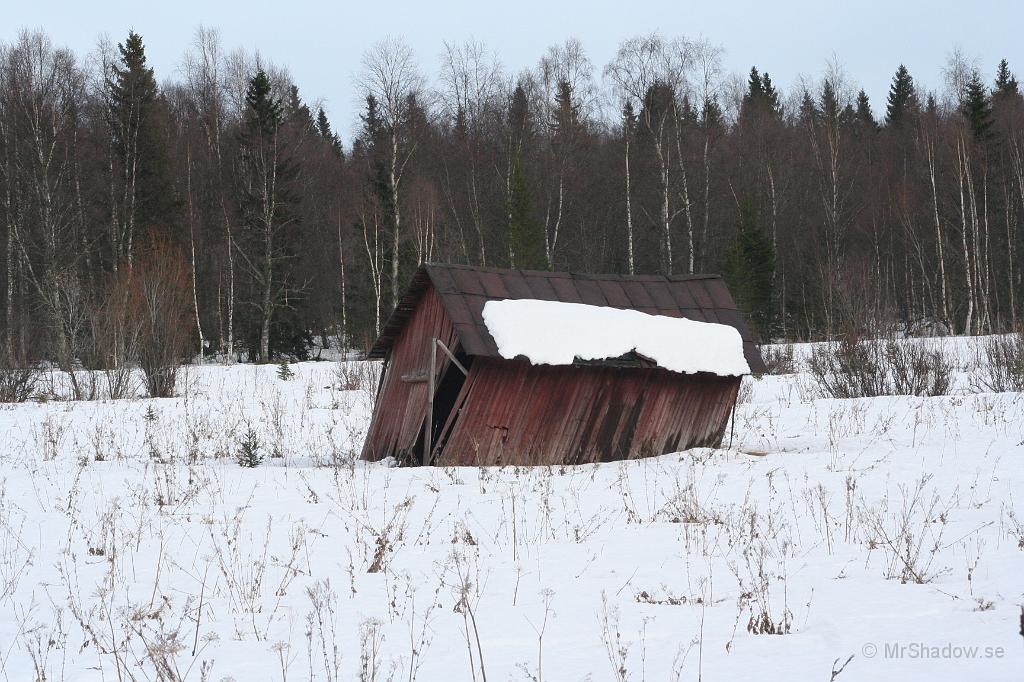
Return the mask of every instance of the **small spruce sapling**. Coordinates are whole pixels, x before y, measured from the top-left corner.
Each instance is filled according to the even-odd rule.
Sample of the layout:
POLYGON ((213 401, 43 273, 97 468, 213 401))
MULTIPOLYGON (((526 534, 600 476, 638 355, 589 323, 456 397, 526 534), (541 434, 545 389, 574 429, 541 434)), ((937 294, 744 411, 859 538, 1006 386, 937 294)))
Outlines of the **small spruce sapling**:
POLYGON ((277 373, 278 378, 283 381, 287 381, 294 377, 294 373, 290 366, 289 361, 283 357, 278 366, 277 373))
POLYGON ((252 426, 248 426, 245 434, 240 442, 236 455, 236 460, 240 466, 248 468, 254 468, 260 465, 264 459, 264 455, 261 451, 262 446, 256 431, 252 426))

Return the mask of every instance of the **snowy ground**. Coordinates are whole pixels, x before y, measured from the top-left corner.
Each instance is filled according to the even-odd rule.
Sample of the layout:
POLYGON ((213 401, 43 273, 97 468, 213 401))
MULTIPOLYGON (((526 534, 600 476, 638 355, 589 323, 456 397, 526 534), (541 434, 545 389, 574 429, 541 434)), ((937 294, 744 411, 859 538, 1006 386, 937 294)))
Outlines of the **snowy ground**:
POLYGON ((732 448, 694 451, 627 463, 531 469, 400 469, 354 462, 369 416, 375 366, 350 362, 343 377, 327 362, 293 366, 296 377, 282 382, 273 366, 190 367, 186 398, 32 404, 0 407, 0 679, 7 680, 665 680, 827 680, 853 655, 838 680, 1020 680, 1024 641, 1018 633, 1024 590, 1024 407, 1022 394, 961 394, 939 398, 817 399, 806 375, 768 377, 754 384, 738 409, 732 448), (242 469, 233 456, 251 426, 268 458, 258 468, 242 469))

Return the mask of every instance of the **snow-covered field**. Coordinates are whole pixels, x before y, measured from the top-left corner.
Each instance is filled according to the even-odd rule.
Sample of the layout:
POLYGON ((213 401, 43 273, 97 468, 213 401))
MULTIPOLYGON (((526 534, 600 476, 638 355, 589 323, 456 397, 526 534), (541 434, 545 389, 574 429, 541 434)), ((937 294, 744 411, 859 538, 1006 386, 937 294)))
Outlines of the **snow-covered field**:
MULTIPOLYGON (((280 380, 275 366, 191 367, 185 375, 185 397, 174 399, 36 403, 0 407, 0 680, 583 680, 1020 680, 1024 666, 1024 640, 1019 633, 1024 583, 1024 395, 1011 393, 839 400, 817 399, 806 375, 766 377, 744 393, 731 446, 624 463, 531 469, 395 468, 355 461, 369 417, 376 367, 352 362, 340 378, 337 364, 295 364, 295 378, 280 380), (256 468, 240 468, 234 456, 251 428, 266 461, 256 468)), ((949 343, 966 356, 963 339, 949 343)))

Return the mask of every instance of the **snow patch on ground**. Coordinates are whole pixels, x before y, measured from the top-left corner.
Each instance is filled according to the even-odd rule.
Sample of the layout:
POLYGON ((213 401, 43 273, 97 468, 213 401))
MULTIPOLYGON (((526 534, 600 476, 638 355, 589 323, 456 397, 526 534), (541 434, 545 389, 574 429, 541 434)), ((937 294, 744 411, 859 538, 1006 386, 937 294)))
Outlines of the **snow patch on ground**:
POLYGON ((524 355, 532 364, 569 365, 576 360, 600 360, 619 357, 633 351, 656 362, 658 366, 680 373, 707 372, 722 376, 738 376, 750 373, 739 332, 731 326, 649 314, 638 311, 566 302, 521 299, 487 301, 483 309, 483 319, 502 357, 509 359, 524 355))

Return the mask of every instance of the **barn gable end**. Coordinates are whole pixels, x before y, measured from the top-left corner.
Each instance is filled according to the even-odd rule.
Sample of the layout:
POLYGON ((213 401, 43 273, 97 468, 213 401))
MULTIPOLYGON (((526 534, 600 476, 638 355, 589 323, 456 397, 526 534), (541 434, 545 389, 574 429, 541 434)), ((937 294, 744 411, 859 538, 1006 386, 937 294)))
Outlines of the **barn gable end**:
MULTIPOLYGON (((455 345, 455 331, 435 290, 428 284, 421 292, 404 325, 398 333, 388 355, 373 415, 362 452, 362 459, 376 461, 390 455, 403 459, 420 459, 417 448, 422 448, 423 426, 427 411, 428 382, 427 377, 431 340, 436 337, 450 347, 455 345)), ((436 365, 442 373, 446 370, 448 363, 439 358, 436 365)))

